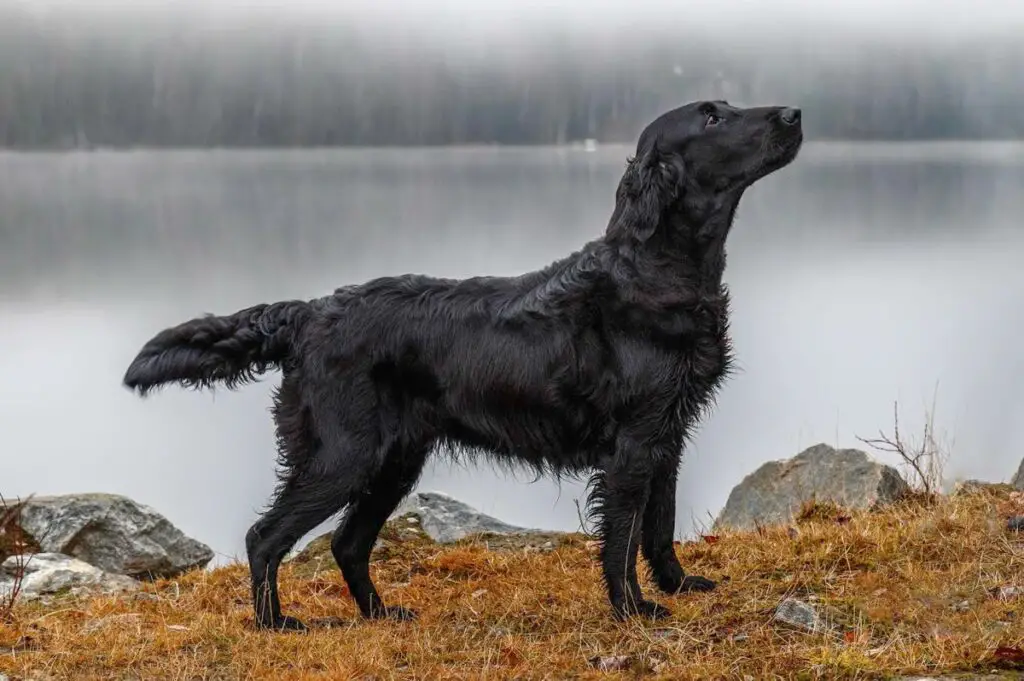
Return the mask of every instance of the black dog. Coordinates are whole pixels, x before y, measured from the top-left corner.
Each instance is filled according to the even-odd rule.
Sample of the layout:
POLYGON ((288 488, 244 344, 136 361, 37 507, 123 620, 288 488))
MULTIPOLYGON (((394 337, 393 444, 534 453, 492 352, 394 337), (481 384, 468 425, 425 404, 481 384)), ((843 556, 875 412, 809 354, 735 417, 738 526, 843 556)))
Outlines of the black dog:
POLYGON ((342 288, 322 299, 261 304, 224 317, 205 316, 164 331, 147 343, 125 374, 124 384, 142 394, 165 383, 204 388, 219 382, 234 387, 275 366, 284 373, 273 402, 282 471, 273 504, 246 535, 256 621, 263 628, 303 629, 301 621, 282 615, 277 590, 277 567, 288 550, 310 530, 346 506, 348 510, 331 543, 334 556, 364 617, 411 619, 412 611, 383 603, 369 576, 370 551, 384 522, 414 486, 432 449, 480 453, 556 475, 593 472, 589 502, 602 540, 601 562, 609 597, 616 615, 668 616, 669 610, 643 598, 635 570, 640 547, 659 588, 666 593, 711 590, 714 582, 685 574, 673 550, 676 477, 683 446, 729 371, 728 294, 722 283, 726 241, 741 195, 754 182, 794 161, 803 140, 798 108, 738 108, 716 101, 690 104, 662 115, 646 128, 617 188, 615 208, 603 237, 541 270, 512 278, 482 277, 456 281, 408 275, 342 288))

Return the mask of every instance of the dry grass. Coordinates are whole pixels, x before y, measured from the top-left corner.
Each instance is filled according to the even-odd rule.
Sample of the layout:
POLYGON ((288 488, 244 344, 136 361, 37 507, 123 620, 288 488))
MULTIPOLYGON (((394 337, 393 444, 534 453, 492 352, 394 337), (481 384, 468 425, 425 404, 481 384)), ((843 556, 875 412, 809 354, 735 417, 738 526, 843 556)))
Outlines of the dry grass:
POLYGON ((16 606, 14 622, 0 625, 0 672, 18 678, 98 679, 603 678, 715 679, 724 678, 880 678, 900 674, 1007 669, 1024 658, 1024 598, 992 595, 1001 587, 1024 584, 1024 540, 1005 531, 1005 517, 1024 511, 1024 499, 1001 487, 952 496, 931 504, 907 503, 881 511, 848 513, 824 505, 806 509, 794 526, 702 538, 676 546, 684 565, 693 572, 726 579, 715 593, 656 598, 674 609, 670 621, 616 623, 611 619, 589 540, 576 535, 547 551, 495 550, 473 543, 443 547, 425 541, 374 563, 375 578, 386 600, 416 608, 422 617, 416 624, 361 621, 336 569, 309 570, 310 562, 289 564, 282 571, 282 596, 287 612, 324 626, 304 635, 257 632, 251 628, 248 571, 237 565, 147 585, 141 593, 117 597, 61 597, 48 604, 28 603, 16 606), (787 595, 815 603, 845 626, 836 633, 805 634, 772 621, 774 607, 787 595), (607 657, 623 669, 601 671, 592 659, 607 657))

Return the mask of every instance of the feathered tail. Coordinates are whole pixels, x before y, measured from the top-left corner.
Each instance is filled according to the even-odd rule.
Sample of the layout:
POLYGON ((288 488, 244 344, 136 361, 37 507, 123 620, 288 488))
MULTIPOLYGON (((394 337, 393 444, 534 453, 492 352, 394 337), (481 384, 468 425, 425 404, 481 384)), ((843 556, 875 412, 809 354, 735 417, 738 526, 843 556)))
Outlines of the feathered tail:
POLYGON ((221 382, 230 389, 255 380, 257 376, 271 368, 278 367, 289 356, 298 333, 309 318, 312 309, 308 302, 286 301, 270 304, 260 304, 226 316, 203 316, 165 330, 146 343, 127 370, 123 380, 124 385, 142 395, 165 384, 174 383, 191 388, 207 388, 221 382))

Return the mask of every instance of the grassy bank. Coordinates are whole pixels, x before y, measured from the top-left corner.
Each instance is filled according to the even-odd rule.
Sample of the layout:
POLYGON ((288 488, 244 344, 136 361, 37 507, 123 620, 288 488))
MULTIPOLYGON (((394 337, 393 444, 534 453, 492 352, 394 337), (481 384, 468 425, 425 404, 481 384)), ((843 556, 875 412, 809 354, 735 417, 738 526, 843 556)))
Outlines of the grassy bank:
POLYGON ((146 585, 141 592, 117 597, 59 597, 48 603, 22 603, 0 627, 0 672, 18 678, 93 679, 604 678, 882 678, 903 674, 1006 671, 1024 662, 1024 594, 1009 587, 1024 587, 1024 538, 1006 531, 1006 517, 1024 512, 1024 497, 1005 488, 993 488, 925 503, 918 498, 881 511, 849 513, 824 505, 810 505, 792 526, 700 538, 676 546, 687 571, 723 580, 713 593, 665 597, 645 583, 649 595, 674 609, 674 618, 660 623, 612 621, 594 557, 595 543, 577 535, 524 549, 508 542, 490 547, 480 539, 447 546, 390 535, 374 564, 375 578, 386 601, 415 608, 421 617, 415 624, 361 621, 338 573, 329 560, 295 560, 281 570, 282 597, 286 611, 316 626, 309 634, 271 634, 252 630, 247 570, 239 564, 146 585), (775 607, 786 598, 796 598, 816 608, 829 623, 828 631, 805 632, 775 619, 775 607))

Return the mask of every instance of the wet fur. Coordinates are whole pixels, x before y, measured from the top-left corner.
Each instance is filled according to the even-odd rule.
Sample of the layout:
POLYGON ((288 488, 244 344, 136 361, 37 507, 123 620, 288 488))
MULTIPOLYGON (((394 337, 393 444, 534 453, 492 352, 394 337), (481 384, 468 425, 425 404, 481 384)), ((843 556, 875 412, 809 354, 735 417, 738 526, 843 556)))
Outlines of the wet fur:
POLYGON ((169 382, 191 387, 243 384, 269 368, 280 367, 284 378, 273 396, 281 478, 272 504, 246 535, 257 623, 264 628, 302 629, 302 623, 281 613, 276 574, 282 557, 305 534, 343 508, 347 511, 331 542, 333 554, 363 615, 411 619, 414 613, 399 606, 385 606, 369 577, 369 553, 384 522, 416 483, 431 451, 486 457, 498 464, 529 467, 542 475, 591 475, 590 511, 602 540, 601 563, 611 605, 616 615, 666 616, 667 609, 643 598, 636 576, 637 551, 646 558, 658 588, 667 593, 713 588, 711 580, 685 574, 673 550, 676 477, 683 446, 730 370, 729 296, 722 282, 726 238, 742 192, 756 180, 793 160, 802 136, 780 132, 777 109, 735 109, 721 103, 697 103, 665 114, 646 129, 616 191, 616 206, 603 237, 541 270, 510 278, 488 277, 454 280, 412 275, 382 278, 341 289, 322 299, 259 305, 229 316, 199 318, 160 333, 144 347, 126 373, 124 384, 142 393, 169 382), (724 131, 706 129, 708 110, 718 110, 732 126, 724 131))

